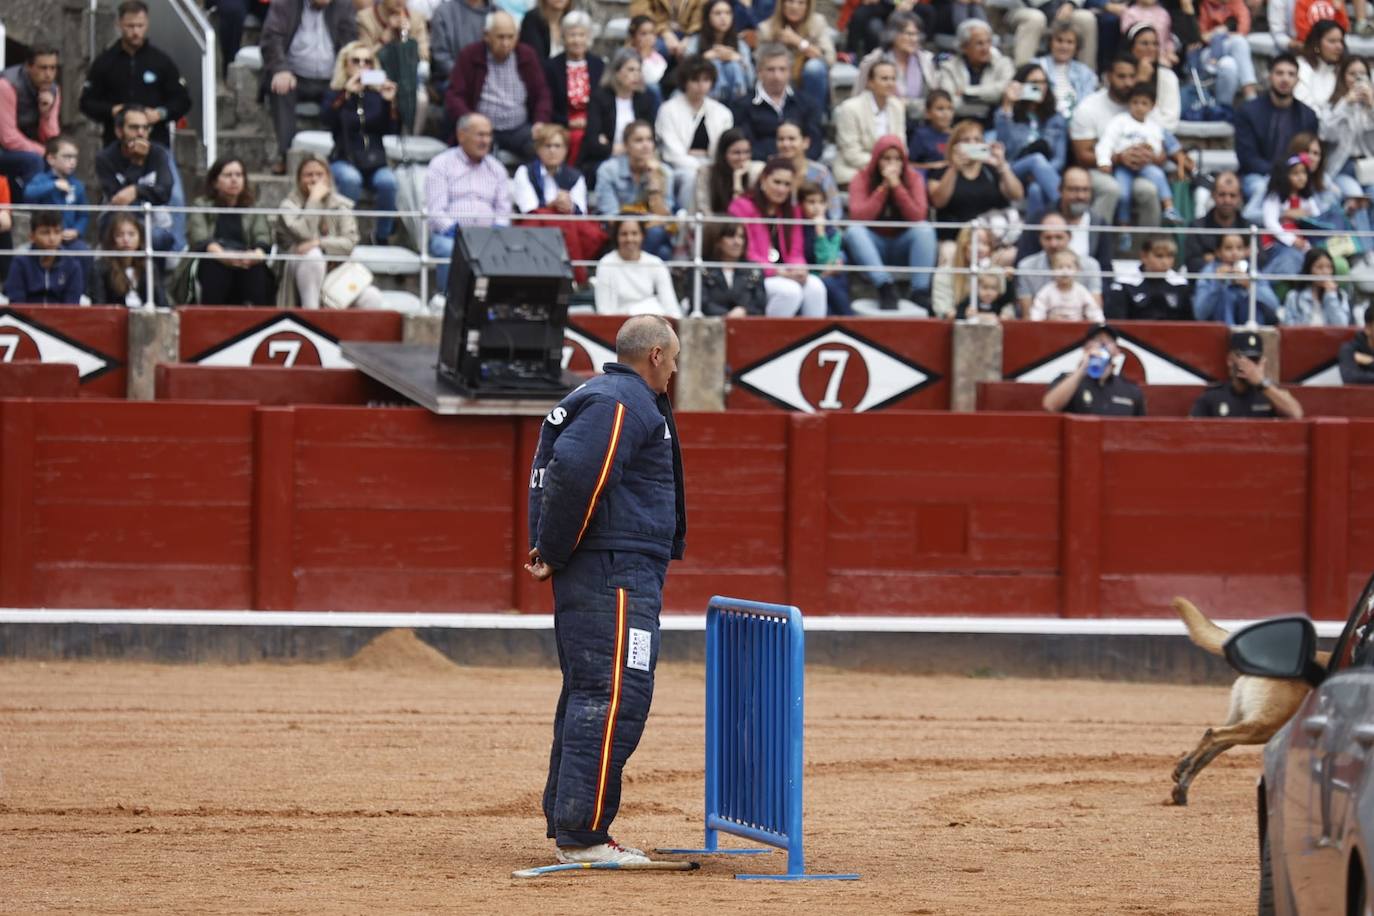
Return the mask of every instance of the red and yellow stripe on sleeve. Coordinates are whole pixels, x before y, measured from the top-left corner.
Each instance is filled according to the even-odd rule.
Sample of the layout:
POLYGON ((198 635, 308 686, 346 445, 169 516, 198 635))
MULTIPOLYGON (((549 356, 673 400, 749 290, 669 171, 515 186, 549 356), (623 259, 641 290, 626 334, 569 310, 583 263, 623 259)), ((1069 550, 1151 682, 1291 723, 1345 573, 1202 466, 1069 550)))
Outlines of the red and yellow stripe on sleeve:
POLYGON ((600 496, 610 475, 623 425, 626 407, 621 403, 617 402, 608 445, 596 484, 592 492, 581 527, 574 544, 574 548, 579 544, 587 529, 593 516, 600 496))

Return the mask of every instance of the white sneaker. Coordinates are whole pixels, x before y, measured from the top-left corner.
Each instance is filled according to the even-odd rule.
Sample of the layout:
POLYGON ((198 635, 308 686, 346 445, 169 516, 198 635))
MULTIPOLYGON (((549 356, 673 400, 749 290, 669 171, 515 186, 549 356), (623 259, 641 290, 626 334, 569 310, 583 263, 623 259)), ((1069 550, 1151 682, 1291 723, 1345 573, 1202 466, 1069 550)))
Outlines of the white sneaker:
POLYGON ((651 861, 641 850, 624 847, 610 839, 607 843, 584 847, 557 847, 557 861, 564 864, 603 863, 614 863, 622 865, 632 865, 647 864, 651 861))

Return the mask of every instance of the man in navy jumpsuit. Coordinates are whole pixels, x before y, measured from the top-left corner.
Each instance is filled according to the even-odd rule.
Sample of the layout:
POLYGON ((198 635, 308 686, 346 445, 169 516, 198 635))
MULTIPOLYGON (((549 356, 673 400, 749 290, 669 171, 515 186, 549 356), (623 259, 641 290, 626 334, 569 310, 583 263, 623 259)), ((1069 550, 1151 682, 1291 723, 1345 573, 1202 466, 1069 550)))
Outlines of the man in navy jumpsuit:
POLYGON ((617 362, 605 364, 604 373, 571 392, 545 418, 530 478, 530 574, 539 579, 553 578, 556 638, 564 685, 557 706, 549 773, 543 800, 549 838, 556 840, 560 862, 648 862, 642 851, 617 845, 608 831, 619 807, 622 769, 638 744, 650 706, 658 651, 661 592, 669 561, 682 558, 686 525, 680 452, 667 390, 680 345, 670 323, 656 316, 629 318, 616 337, 617 362))

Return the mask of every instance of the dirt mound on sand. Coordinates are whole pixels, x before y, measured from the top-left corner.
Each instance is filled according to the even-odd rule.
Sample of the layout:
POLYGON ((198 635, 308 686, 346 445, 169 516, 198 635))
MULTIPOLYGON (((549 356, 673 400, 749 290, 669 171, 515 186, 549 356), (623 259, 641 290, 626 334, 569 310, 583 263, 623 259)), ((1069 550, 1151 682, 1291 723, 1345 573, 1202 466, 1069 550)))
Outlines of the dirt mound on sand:
POLYGON ((439 651, 418 638, 413 629, 393 629, 384 632, 373 639, 354 655, 343 663, 347 669, 404 673, 453 673, 455 664, 439 651))

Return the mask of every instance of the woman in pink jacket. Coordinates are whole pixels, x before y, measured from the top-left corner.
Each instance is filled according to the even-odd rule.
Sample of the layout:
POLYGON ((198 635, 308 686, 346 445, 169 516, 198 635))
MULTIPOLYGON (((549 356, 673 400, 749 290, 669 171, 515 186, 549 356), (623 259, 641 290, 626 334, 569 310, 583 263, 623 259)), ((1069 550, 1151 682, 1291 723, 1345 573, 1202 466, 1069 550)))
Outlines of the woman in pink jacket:
MULTIPOLYGON (((827 312, 827 293, 821 279, 807 272, 802 226, 798 223, 776 224, 745 222, 747 242, 746 258, 763 266, 767 296, 766 314, 771 317, 823 317, 827 312)), ((796 168, 790 159, 775 157, 769 159, 752 191, 735 199, 728 207, 729 214, 750 220, 769 219, 798 219, 801 214, 791 201, 796 168)))
MULTIPOLYGON (((851 226, 845 232, 845 245, 853 263, 876 269, 868 271, 869 279, 878 290, 880 306, 885 310, 896 309, 899 299, 899 283, 883 267, 933 268, 936 262, 937 242, 935 230, 927 223, 928 205, 925 183, 919 172, 908 162, 903 141, 899 136, 887 135, 877 140, 868 165, 851 180, 849 187, 849 212, 852 220, 890 222, 892 226, 851 226)), ((912 301, 930 311, 932 272, 920 272, 902 275, 902 287, 909 288, 912 301)))

